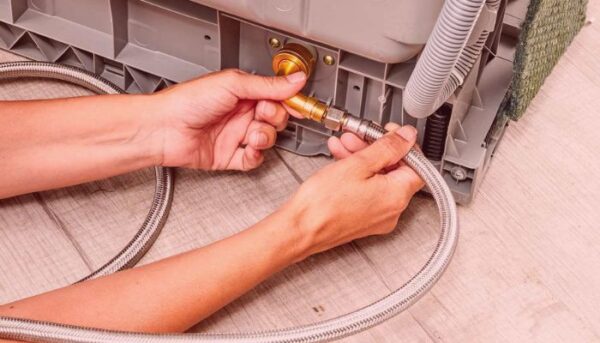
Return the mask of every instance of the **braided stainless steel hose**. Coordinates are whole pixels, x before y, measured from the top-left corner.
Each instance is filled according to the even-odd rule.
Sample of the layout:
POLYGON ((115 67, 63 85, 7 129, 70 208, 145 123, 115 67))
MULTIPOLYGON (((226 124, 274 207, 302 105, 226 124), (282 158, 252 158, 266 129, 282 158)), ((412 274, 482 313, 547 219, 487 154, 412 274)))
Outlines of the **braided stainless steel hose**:
MULTIPOLYGON (((150 334, 110 331, 23 319, 0 317, 0 339, 8 339, 35 342, 76 343, 90 342, 97 343, 120 342, 143 343, 186 342, 316 342, 329 341, 357 333, 374 326, 400 313, 414 303, 430 289, 440 277, 448 265, 455 249, 458 238, 458 226, 456 206, 451 192, 444 180, 437 170, 421 153, 413 149, 405 156, 404 161, 425 180, 438 207, 441 224, 440 229, 440 237, 432 255, 419 272, 403 285, 385 297, 354 312, 329 320, 309 325, 279 330, 237 334, 210 334, 200 333, 178 334, 150 334)), ((97 87, 96 91, 117 92, 118 88, 89 73, 73 68, 44 63, 19 62, 0 65, 0 79, 9 77, 39 76, 47 78, 55 78, 79 84, 91 89, 97 87)), ((153 218, 144 223, 145 233, 133 239, 147 244, 130 244, 128 252, 121 252, 115 266, 128 267, 142 255, 156 236, 164 220, 172 193, 172 178, 169 170, 157 168, 157 172, 162 171, 161 178, 157 180, 157 191, 150 214, 153 218)), ((344 128, 357 133, 369 141, 376 140, 385 134, 385 130, 371 122, 350 116, 344 128)), ((115 267, 104 267, 101 275, 115 271, 115 267)))
MULTIPOLYGON (((151 206, 146 218, 136 234, 120 252, 107 263, 79 281, 79 282, 111 274, 117 271, 133 267, 144 255, 158 237, 167 217, 171 204, 173 193, 173 173, 169 168, 155 167, 156 180, 155 185, 155 191, 151 206)), ((27 78, 37 78, 63 81, 83 87, 97 94, 121 94, 125 93, 122 89, 110 82, 94 74, 81 69, 69 66, 42 62, 21 61, 0 64, 0 80, 27 78)))

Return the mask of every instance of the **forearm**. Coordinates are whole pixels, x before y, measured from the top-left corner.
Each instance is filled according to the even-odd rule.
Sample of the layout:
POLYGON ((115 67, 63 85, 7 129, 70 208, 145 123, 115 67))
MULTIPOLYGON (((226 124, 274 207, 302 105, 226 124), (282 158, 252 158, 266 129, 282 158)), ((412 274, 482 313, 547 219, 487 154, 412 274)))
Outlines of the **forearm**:
POLYGON ((40 295, 0 307, 0 316, 10 316, 110 329, 149 332, 179 332, 184 331, 243 294, 276 272, 305 257, 304 239, 294 227, 294 218, 284 211, 279 211, 247 230, 211 245, 147 265, 40 295))
POLYGON ((160 162, 160 139, 155 128, 157 115, 148 96, 119 95, 35 101, 0 102, 0 172, 3 176, 0 182, 0 199, 20 194, 72 185, 112 176, 150 166, 160 162))

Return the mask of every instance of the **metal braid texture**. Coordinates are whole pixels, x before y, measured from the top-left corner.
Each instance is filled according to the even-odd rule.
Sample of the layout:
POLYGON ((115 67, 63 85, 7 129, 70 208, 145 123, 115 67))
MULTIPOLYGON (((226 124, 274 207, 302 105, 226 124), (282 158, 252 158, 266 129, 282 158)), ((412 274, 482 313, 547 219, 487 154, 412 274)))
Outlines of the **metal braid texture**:
MULTIPOLYGON (((75 343, 91 342, 96 343, 121 342, 137 343, 194 342, 270 342, 303 343, 329 341, 357 333, 374 326, 400 313, 414 303, 430 289, 440 277, 448 265, 455 249, 458 238, 458 226, 456 206, 451 192, 440 173, 422 154, 415 150, 411 150, 404 159, 426 182, 438 206, 441 223, 439 239, 432 255, 420 271, 407 282, 384 298, 351 313, 329 320, 305 326, 270 331, 235 334, 217 334, 199 333, 177 334, 147 334, 128 332, 109 331, 15 318, 0 318, 0 338, 34 342, 75 343)), ((164 221, 172 194, 172 179, 169 169, 157 168, 157 190, 151 211, 141 230, 125 249, 98 273, 93 273, 91 277, 99 276, 133 265, 145 251, 156 237, 164 221)), ((78 84, 98 92, 115 93, 120 92, 117 87, 93 75, 74 68, 44 63, 25 62, 0 65, 0 79, 10 77, 40 76, 47 78, 56 78, 78 84)), ((385 131, 372 129, 369 133, 369 139, 377 139, 384 135, 385 131)))

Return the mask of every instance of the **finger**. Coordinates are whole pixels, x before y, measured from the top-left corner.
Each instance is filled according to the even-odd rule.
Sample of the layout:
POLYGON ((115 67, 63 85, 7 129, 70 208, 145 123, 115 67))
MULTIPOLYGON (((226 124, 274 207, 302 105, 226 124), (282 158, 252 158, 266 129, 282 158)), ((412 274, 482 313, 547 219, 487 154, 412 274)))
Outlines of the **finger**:
POLYGON ((272 101, 266 100, 260 100, 256 106, 256 111, 255 115, 256 119, 263 121, 270 124, 275 127, 277 131, 282 131, 286 127, 289 115, 285 108, 280 104, 272 101))
POLYGON ((300 113, 284 103, 282 103, 282 105, 289 114, 294 117, 300 119, 305 119, 305 117, 300 113))
POLYGON ((241 147, 236 150, 227 168, 227 169, 232 170, 237 170, 246 171, 254 169, 261 165, 264 160, 264 156, 262 152, 251 147, 252 146, 247 146, 243 148, 241 147))
POLYGON ((407 164, 402 164, 396 169, 386 174, 385 177, 390 179, 394 183, 406 189, 411 197, 425 186, 424 182, 418 174, 411 168, 407 164))
POLYGON ((341 135, 340 139, 345 148, 351 152, 356 152, 361 150, 367 147, 368 143, 360 139, 359 137, 352 133, 345 133, 341 135))
MULTIPOLYGON (((345 133, 341 135, 341 140, 344 145, 349 151, 354 152, 360 151, 368 146, 368 143, 367 143, 354 134, 350 133, 345 133)), ((391 122, 385 125, 385 129, 388 131, 395 131, 401 128, 401 126, 395 123, 391 122)))
POLYGON ((305 73, 301 72, 296 73, 285 76, 271 77, 249 74, 235 69, 231 69, 217 74, 221 80, 221 84, 228 90, 241 99, 251 99, 255 100, 266 99, 282 101, 295 95, 304 87, 307 78, 305 73))
POLYGON ((357 166, 356 170, 363 171, 370 176, 377 173, 386 167, 391 166, 399 162, 409 151, 416 141, 417 132, 415 128, 411 126, 405 126, 400 129, 389 133, 366 148, 358 152, 352 157, 356 159, 357 166))
POLYGON ((397 124, 393 122, 390 122, 386 124, 384 128, 388 131, 395 131, 401 128, 401 125, 397 124))
POLYGON ((338 137, 330 137, 328 141, 328 147, 333 156, 336 160, 340 160, 348 157, 352 155, 352 153, 348 150, 346 148, 338 137))
POLYGON ((254 120, 256 121, 252 121, 248 127, 245 139, 244 138, 243 144, 246 144, 257 150, 264 150, 272 147, 275 143, 277 135, 276 129, 272 126, 266 123, 254 120))

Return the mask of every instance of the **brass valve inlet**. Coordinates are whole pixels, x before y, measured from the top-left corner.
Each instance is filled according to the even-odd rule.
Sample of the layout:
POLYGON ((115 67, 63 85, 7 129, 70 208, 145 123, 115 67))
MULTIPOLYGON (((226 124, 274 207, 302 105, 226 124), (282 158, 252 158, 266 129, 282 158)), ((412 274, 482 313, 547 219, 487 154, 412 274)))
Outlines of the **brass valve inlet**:
MULTIPOLYGON (((296 111, 306 118, 324 124, 324 126, 333 131, 346 131, 356 133, 360 138, 370 141, 374 141, 383 135, 385 131, 382 127, 372 121, 359 118, 337 108, 331 107, 315 98, 299 93, 293 97, 284 101, 288 106, 296 111)), ((312 75, 316 57, 309 49, 302 45, 297 43, 288 43, 273 56, 272 65, 273 71, 279 76, 283 76, 302 71, 309 77, 312 75)))
MULTIPOLYGON (((295 73, 301 71, 305 73, 309 78, 312 74, 316 58, 312 52, 302 45, 295 43, 288 43, 273 57, 272 64, 273 71, 279 76, 283 76, 295 73)), ((324 103, 315 98, 299 93, 298 94, 283 102, 287 105, 308 119, 320 122, 325 118, 328 106, 324 103)))

